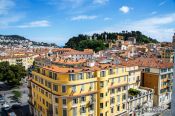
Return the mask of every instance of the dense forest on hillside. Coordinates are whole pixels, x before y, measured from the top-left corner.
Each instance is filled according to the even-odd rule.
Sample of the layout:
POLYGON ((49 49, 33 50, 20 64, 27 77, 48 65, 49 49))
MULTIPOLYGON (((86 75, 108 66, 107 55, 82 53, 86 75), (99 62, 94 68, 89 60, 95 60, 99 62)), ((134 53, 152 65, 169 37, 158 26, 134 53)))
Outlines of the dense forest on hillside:
POLYGON ((115 42, 117 35, 123 36, 124 38, 124 40, 128 40, 128 37, 135 37, 137 42, 137 43, 141 44, 146 43, 155 43, 159 42, 155 39, 151 39, 153 38, 147 36, 143 34, 139 31, 133 31, 129 32, 127 31, 123 31, 119 33, 116 32, 112 33, 104 32, 100 34, 94 33, 92 36, 86 35, 81 34, 75 37, 70 38, 67 43, 66 43, 64 47, 67 47, 72 48, 78 50, 82 50, 86 48, 90 48, 96 51, 102 50, 108 47, 108 43, 112 41, 113 42, 115 42))

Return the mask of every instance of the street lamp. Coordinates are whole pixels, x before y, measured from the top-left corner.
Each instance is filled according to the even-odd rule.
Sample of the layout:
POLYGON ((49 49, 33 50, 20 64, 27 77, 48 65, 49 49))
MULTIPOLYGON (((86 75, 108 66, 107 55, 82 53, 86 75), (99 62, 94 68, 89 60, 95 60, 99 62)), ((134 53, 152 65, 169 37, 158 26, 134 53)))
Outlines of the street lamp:
POLYGON ((171 112, 172 116, 175 116, 175 78, 174 80, 175 76, 175 32, 174 34, 172 44, 172 46, 174 50, 174 54, 173 63, 174 63, 173 68, 173 85, 172 92, 171 105, 171 112))

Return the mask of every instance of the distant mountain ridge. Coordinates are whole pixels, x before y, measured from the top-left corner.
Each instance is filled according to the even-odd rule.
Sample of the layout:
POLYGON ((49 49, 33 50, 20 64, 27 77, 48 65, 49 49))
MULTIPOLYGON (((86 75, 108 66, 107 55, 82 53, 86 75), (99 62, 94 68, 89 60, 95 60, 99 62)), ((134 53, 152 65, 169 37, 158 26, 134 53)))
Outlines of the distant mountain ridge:
POLYGON ((54 43, 39 42, 33 41, 22 36, 18 35, 0 35, 0 45, 15 46, 20 45, 25 47, 32 46, 40 46, 49 47, 53 46, 54 47, 59 47, 54 43))

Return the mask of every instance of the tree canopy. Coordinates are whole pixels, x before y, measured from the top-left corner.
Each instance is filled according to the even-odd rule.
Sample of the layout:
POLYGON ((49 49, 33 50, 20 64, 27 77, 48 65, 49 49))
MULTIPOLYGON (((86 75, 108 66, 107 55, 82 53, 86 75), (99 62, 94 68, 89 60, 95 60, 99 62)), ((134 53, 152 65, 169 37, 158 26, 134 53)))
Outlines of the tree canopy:
POLYGON ((100 34, 94 33, 92 36, 86 35, 81 34, 75 37, 70 38, 67 43, 66 43, 64 47, 71 48, 78 50, 82 50, 87 48, 91 48, 95 51, 98 51, 104 49, 108 46, 108 43, 112 41, 112 42, 116 40, 117 35, 123 36, 124 38, 124 40, 128 40, 129 37, 135 37, 138 44, 139 42, 139 44, 146 43, 155 43, 159 42, 155 39, 151 39, 153 38, 147 36, 143 34, 139 31, 133 31, 129 32, 127 31, 123 31, 119 33, 109 33, 105 32, 100 34))
POLYGON ((6 82, 7 84, 14 85, 19 85, 20 83, 21 78, 22 78, 26 75, 26 71, 24 67, 20 65, 10 65, 9 62, 0 62, 0 81, 6 82))

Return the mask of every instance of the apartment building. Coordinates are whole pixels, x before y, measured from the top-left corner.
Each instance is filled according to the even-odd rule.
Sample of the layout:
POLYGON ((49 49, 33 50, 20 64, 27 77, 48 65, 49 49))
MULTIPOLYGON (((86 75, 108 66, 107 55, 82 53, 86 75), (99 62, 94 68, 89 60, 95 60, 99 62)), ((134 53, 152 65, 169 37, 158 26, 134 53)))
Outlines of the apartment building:
POLYGON ((133 65, 137 64, 142 71, 141 80, 141 86, 150 88, 154 89, 154 105, 156 106, 160 106, 165 105, 170 103, 171 99, 172 89, 173 71, 173 63, 167 62, 161 59, 151 58, 138 58, 134 60, 131 60, 125 63, 128 63, 132 65, 133 65))
POLYGON ((139 64, 134 64, 130 62, 127 62, 127 60, 123 60, 121 63, 121 65, 126 66, 126 70, 128 73, 128 92, 127 107, 127 111, 129 116, 134 116, 141 115, 145 112, 141 112, 142 110, 143 109, 147 107, 152 107, 153 105, 153 100, 154 90, 150 88, 140 86, 141 80, 141 70, 138 65, 139 64), (133 95, 131 90, 138 91, 138 94, 133 95))
POLYGON ((80 68, 71 68, 58 66, 54 65, 41 67, 32 72, 32 76, 30 77, 29 84, 29 99, 30 109, 31 113, 37 116, 96 116, 104 116, 127 115, 127 87, 128 73, 125 68, 126 67, 112 64, 99 64, 89 67, 85 66, 80 68))
POLYGON ((173 49, 169 47, 164 47, 166 48, 162 48, 160 52, 160 57, 165 59, 166 60, 170 62, 173 62, 174 53, 173 49))
POLYGON ((132 88, 136 89, 140 86, 141 78, 141 71, 138 66, 128 65, 130 64, 124 66, 128 66, 126 67, 126 71, 130 74, 128 74, 128 89, 132 88))
POLYGON ((5 61, 9 62, 10 65, 17 65, 17 64, 21 65, 25 67, 25 69, 27 69, 31 66, 33 65, 34 58, 38 56, 39 55, 35 55, 29 56, 25 55, 23 56, 10 56, 0 57, 0 62, 7 62, 5 61))

